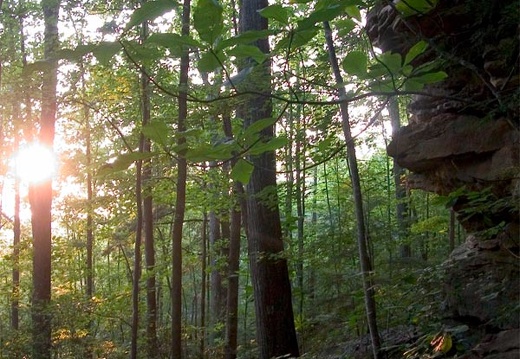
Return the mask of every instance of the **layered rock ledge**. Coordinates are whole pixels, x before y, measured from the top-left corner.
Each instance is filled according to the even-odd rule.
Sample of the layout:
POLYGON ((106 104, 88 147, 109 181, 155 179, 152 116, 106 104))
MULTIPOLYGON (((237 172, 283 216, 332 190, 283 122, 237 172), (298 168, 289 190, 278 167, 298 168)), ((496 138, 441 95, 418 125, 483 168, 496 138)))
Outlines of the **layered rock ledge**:
POLYGON ((402 128, 388 147, 388 152, 402 166, 410 170, 408 181, 409 186, 445 195, 451 195, 453 208, 468 235, 466 242, 454 251, 446 263, 445 313, 448 321, 468 325, 474 338, 474 348, 467 353, 466 358, 494 357, 498 358, 519 357, 520 250, 520 140, 519 9, 517 0, 490 1, 486 0, 440 0, 432 11, 405 16, 396 10, 396 1, 382 1, 369 13, 367 29, 373 44, 383 50, 404 54, 419 40, 428 41, 429 50, 414 61, 415 66, 438 58, 449 77, 444 81, 426 86, 421 95, 414 95, 409 106, 411 117, 408 125, 402 128))

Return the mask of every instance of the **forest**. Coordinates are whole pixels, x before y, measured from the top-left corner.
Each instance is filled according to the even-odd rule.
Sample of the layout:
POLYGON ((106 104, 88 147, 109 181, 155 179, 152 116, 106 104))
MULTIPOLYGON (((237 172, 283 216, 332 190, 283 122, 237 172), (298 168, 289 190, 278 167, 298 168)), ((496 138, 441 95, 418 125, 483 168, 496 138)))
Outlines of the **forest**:
POLYGON ((121 1, 0 0, 0 358, 150 358, 250 359, 291 358, 517 358, 520 351, 520 240, 519 1, 470 0, 270 0, 149 0, 121 1))

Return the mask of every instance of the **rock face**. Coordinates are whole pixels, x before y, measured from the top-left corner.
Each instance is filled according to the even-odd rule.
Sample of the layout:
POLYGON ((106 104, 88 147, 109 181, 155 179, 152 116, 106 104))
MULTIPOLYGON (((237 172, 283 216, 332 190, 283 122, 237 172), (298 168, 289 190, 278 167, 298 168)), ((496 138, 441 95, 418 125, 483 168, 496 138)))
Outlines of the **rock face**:
POLYGON ((520 139, 519 10, 517 0, 490 1, 486 0, 440 0, 435 8, 427 13, 404 16, 396 10, 396 1, 383 1, 370 12, 367 22, 367 30, 373 44, 383 50, 405 54, 419 40, 427 41, 430 49, 413 61, 414 67, 437 58, 448 75, 444 81, 426 86, 421 95, 414 95, 409 106, 411 117, 408 126, 403 127, 388 147, 388 152, 402 166, 412 171, 407 181, 411 187, 451 196, 454 210, 469 235, 465 243, 452 254, 446 265, 446 312, 452 321, 468 325, 478 340, 484 340, 466 358, 518 356, 520 337, 518 339, 520 291, 519 249, 520 239, 520 139), (509 344, 501 347, 494 342, 508 338, 509 344))

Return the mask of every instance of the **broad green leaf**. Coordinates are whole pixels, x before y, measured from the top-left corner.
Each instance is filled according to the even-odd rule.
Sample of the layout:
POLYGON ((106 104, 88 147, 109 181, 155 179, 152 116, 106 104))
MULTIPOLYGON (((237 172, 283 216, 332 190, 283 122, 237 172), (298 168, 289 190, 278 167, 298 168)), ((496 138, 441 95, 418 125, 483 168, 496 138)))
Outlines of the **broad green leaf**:
POLYGON ((125 29, 127 30, 146 21, 151 20, 163 15, 168 12, 179 6, 175 1, 171 0, 159 0, 155 1, 148 1, 142 4, 142 6, 134 11, 131 16, 130 20, 125 29))
POLYGON ((261 16, 268 19, 272 19, 277 21, 284 25, 287 25, 288 23, 289 12, 288 9, 280 5, 276 4, 275 5, 271 5, 264 8, 258 11, 261 16))
POLYGON ((228 55, 235 56, 240 59, 245 58, 251 58, 260 64, 264 62, 267 57, 257 46, 240 44, 227 51, 228 55))
POLYGON ((144 136, 163 147, 166 147, 169 141, 169 135, 171 131, 167 124, 161 121, 156 121, 146 125, 141 128, 141 132, 142 132, 144 136))
POLYGON ((193 24, 200 38, 207 43, 212 46, 214 45, 217 38, 221 35, 223 28, 223 7, 215 0, 199 0, 194 10, 193 19, 193 24))
POLYGON ((386 67, 387 71, 387 73, 389 72, 393 74, 396 74, 400 72, 402 65, 402 59, 401 55, 397 53, 385 52, 379 56, 379 61, 386 67))
POLYGON ((412 46, 408 52, 405 57, 404 64, 405 65, 409 64, 412 61, 418 56, 424 52, 428 46, 427 42, 423 40, 421 40, 412 46))
POLYGON ((403 89, 406 91, 410 91, 412 92, 417 91, 421 91, 424 87, 424 83, 423 83, 412 77, 413 78, 408 78, 404 84, 403 89))
POLYGON ((351 19, 347 18, 348 19, 339 19, 335 21, 335 28, 337 29, 339 37, 343 37, 347 35, 356 27, 356 23, 351 19))
POLYGON ((93 49, 92 53, 102 65, 107 65, 114 55, 121 50, 122 46, 118 41, 113 42, 101 42, 96 46, 93 49))
POLYGON ((148 152, 144 153, 140 152, 132 152, 130 153, 125 153, 118 156, 114 162, 105 164, 99 168, 97 172, 97 176, 103 176, 127 169, 132 164, 137 161, 150 159, 157 154, 153 152, 148 152))
POLYGON ((437 6, 438 0, 398 0, 395 2, 395 8, 405 17, 422 14, 426 14, 437 6))
POLYGON ((285 136, 278 136, 270 139, 269 141, 265 142, 258 142, 247 152, 252 155, 257 155, 261 154, 265 152, 277 150, 287 144, 288 140, 285 136))
POLYGON ((366 76, 367 72, 367 68, 368 58, 364 52, 360 51, 353 51, 348 53, 342 62, 342 66, 345 71, 350 74, 357 76, 361 78, 366 76))
POLYGON ((234 45, 241 44, 250 44, 260 39, 266 38, 270 35, 276 34, 273 30, 251 30, 253 31, 248 31, 237 36, 230 38, 224 40, 218 43, 216 47, 217 50, 221 50, 234 45))
POLYGON ((302 30, 313 26, 317 23, 319 23, 332 20, 344 12, 344 7, 339 4, 332 4, 322 9, 316 10, 311 13, 307 18, 298 22, 298 29, 302 30))
POLYGON ((288 48, 290 46, 291 50, 298 48, 306 44, 311 40, 317 35, 319 31, 319 27, 313 27, 306 29, 302 30, 292 31, 278 42, 275 47, 275 52, 279 51, 279 50, 288 48))
POLYGON ((155 44, 169 49, 172 55, 176 57, 180 57, 183 53, 184 47, 195 48, 200 48, 201 44, 197 41, 191 37, 183 36, 173 33, 155 33, 148 38, 145 43, 155 44))
POLYGON ((233 167, 231 171, 231 177, 233 180, 238 181, 246 185, 249 181, 252 173, 254 169, 254 166, 250 163, 243 159, 239 159, 235 165, 233 167))
POLYGON ((362 21, 362 18, 361 13, 358 7, 354 5, 350 6, 348 6, 345 8, 345 12, 351 17, 359 21, 362 21))
POLYGON ((277 118, 265 118, 256 121, 246 128, 244 132, 244 137, 247 138, 247 137, 258 133, 264 129, 276 123, 277 118))
POLYGON ((205 54, 204 52, 197 63, 197 68, 202 72, 211 72, 216 69, 220 67, 223 61, 222 54, 209 51, 205 52, 205 54))

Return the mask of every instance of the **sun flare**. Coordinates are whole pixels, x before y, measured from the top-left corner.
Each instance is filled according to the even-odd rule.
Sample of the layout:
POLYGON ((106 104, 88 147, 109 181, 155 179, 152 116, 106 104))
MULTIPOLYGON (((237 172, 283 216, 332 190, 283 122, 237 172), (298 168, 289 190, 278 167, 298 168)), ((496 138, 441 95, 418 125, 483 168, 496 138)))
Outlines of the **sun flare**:
POLYGON ((29 183, 39 183, 52 177, 56 173, 57 167, 57 162, 55 154, 53 153, 51 149, 41 144, 35 143, 23 147, 16 155, 14 159, 16 174, 22 181, 29 183))

